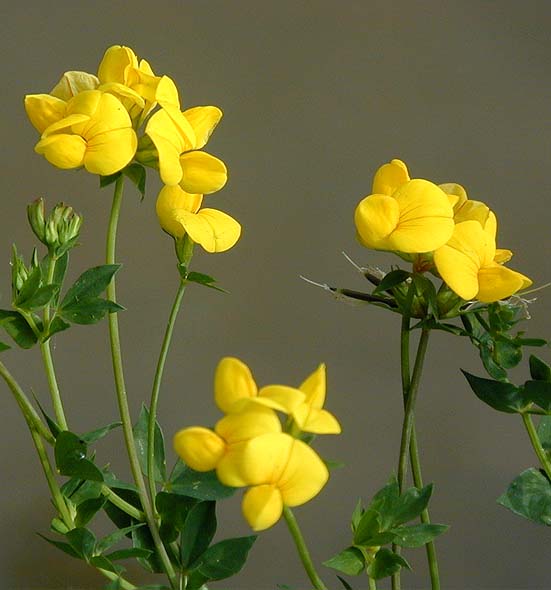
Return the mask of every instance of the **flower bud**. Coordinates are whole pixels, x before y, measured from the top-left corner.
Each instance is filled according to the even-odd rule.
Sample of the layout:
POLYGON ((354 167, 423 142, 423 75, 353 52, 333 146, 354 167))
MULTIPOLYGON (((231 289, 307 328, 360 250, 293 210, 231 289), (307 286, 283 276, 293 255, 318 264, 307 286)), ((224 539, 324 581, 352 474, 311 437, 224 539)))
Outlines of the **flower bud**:
POLYGON ((45 216, 44 199, 42 198, 37 199, 27 206, 27 210, 28 220, 32 230, 40 241, 44 243, 45 237, 45 216))
POLYGON ((48 216, 45 226, 45 233, 43 242, 47 245, 49 249, 54 251, 56 255, 60 256, 72 246, 74 242, 78 237, 82 221, 82 217, 75 213, 72 207, 59 202, 54 208, 48 216))

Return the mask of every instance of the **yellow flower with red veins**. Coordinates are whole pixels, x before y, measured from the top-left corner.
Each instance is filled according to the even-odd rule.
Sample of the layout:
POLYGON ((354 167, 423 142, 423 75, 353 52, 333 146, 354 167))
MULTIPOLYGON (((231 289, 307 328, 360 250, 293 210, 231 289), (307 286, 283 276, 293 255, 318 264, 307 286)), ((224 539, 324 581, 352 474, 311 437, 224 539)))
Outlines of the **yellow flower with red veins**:
POLYGON ((406 165, 401 161, 395 159, 379 168, 374 178, 372 194, 362 200, 356 208, 354 218, 359 241, 368 248, 407 253, 422 253, 432 251, 446 243, 451 236, 454 228, 452 204, 443 190, 431 182, 421 179, 410 179, 406 165))
MULTIPOLYGON (((67 102, 64 116, 46 127, 39 142, 35 145, 35 151, 43 155, 52 164, 63 169, 79 168, 83 166, 92 174, 109 175, 119 171, 131 161, 137 148, 137 139, 127 112, 118 99, 109 94, 105 94, 97 90, 87 90, 79 93, 67 102)), ((43 116, 40 124, 46 123, 43 116)))
POLYGON ((159 193, 156 205, 156 209, 160 224, 164 230, 175 238, 180 239, 186 234, 196 243, 200 244, 209 253, 226 251, 235 245, 241 235, 241 226, 237 221, 227 214, 217 210, 208 208, 201 209, 203 195, 186 193, 178 186, 165 186, 159 193))

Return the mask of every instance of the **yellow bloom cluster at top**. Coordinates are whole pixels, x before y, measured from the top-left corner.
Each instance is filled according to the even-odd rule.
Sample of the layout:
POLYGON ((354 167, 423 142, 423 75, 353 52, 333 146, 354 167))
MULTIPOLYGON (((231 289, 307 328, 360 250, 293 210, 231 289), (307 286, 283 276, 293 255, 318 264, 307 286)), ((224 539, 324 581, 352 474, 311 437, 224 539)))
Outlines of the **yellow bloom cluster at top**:
POLYGON ((156 75, 147 61, 138 58, 131 48, 116 45, 107 49, 95 75, 80 71, 68 71, 48 94, 33 94, 25 96, 25 109, 30 120, 41 136, 34 149, 56 167, 64 169, 84 168, 90 173, 107 176, 117 173, 133 162, 158 169, 162 180, 172 195, 172 208, 158 208, 161 226, 175 237, 188 233, 209 252, 221 251, 232 247, 240 237, 240 225, 229 216, 213 210, 199 211, 203 195, 213 193, 221 189, 227 181, 227 170, 224 162, 202 150, 222 116, 221 110, 214 106, 199 106, 182 111, 177 86, 170 77, 156 75))
POLYGON ((425 179, 410 179, 406 163, 395 159, 380 167, 374 177, 372 194, 364 198, 357 206, 354 217, 359 241, 368 248, 395 252, 413 261, 420 271, 430 271, 439 276, 458 296, 467 301, 475 299, 487 303, 506 298, 533 283, 529 278, 503 265, 512 257, 512 251, 496 248, 497 220, 495 214, 482 202, 469 199, 464 188, 455 183, 437 185, 425 179))
POLYGON ((198 471, 209 471, 215 469, 219 480, 227 486, 248 488, 243 498, 242 507, 245 518, 254 530, 263 530, 275 524, 281 516, 284 506, 298 506, 308 501, 318 494, 328 480, 329 474, 326 466, 314 450, 300 439, 300 433, 335 434, 340 433, 340 426, 335 417, 323 408, 326 390, 326 365, 321 365, 297 388, 281 385, 271 385, 258 389, 250 370, 241 360, 227 356, 221 360, 216 370, 214 384, 215 402, 225 416, 216 423, 214 430, 201 427, 189 427, 178 432, 174 438, 174 448, 185 464, 198 471), (283 428, 276 411, 288 414, 287 427, 283 428))

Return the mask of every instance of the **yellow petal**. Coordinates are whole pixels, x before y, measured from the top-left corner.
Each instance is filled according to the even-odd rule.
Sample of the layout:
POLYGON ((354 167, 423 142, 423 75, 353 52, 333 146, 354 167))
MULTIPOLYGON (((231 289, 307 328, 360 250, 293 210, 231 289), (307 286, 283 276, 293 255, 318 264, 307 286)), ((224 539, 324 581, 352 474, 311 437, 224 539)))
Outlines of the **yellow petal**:
POLYGON ((328 480, 329 476, 328 469, 314 450, 302 441, 294 439, 287 463, 277 482, 277 486, 281 492, 284 504, 288 506, 297 506, 305 503, 319 493, 328 480))
POLYGON ((75 133, 75 128, 80 129, 89 122, 90 116, 82 114, 71 114, 58 121, 51 124, 43 133, 43 138, 55 134, 62 132, 75 133))
POLYGON ((507 249, 496 249, 494 258, 494 262, 502 264, 508 261, 512 258, 513 254, 513 252, 507 249))
POLYGON ((99 85, 99 80, 95 75, 80 71, 69 71, 64 73, 64 74, 56 86, 52 90, 50 94, 64 101, 67 101, 78 94, 83 91, 97 89, 99 85))
POLYGON ((258 395, 259 401, 263 400, 276 410, 291 414, 297 406, 305 401, 305 394, 301 391, 292 387, 280 385, 271 385, 261 388, 258 395))
POLYGON ((55 134, 45 137, 37 143, 34 149, 38 153, 43 155, 50 163, 59 168, 64 169, 70 169, 79 167, 83 165, 84 158, 86 151, 86 141, 81 137, 76 135, 62 134, 55 134))
POLYGON ((125 85, 116 82, 102 84, 99 88, 102 92, 113 94, 126 105, 134 105, 140 109, 143 109, 145 105, 145 101, 139 93, 125 85))
POLYGON ((241 227, 238 222, 228 215, 220 211, 206 208, 200 210, 196 215, 181 211, 177 212, 177 219, 182 223, 192 240, 200 245, 208 252, 212 253, 225 251, 232 247, 238 241, 241 231, 241 227))
POLYGON ((273 485, 261 485, 252 487, 244 494, 242 502, 242 511, 245 518, 253 530, 257 531, 264 530, 272 526, 278 521, 282 514, 283 508, 283 501, 281 493, 277 487, 273 485))
POLYGON ((191 427, 179 431, 174 437, 173 443, 175 451, 189 467, 198 471, 209 471, 214 469, 225 453, 226 445, 222 439, 211 430, 201 427, 191 427))
POLYGON ((326 365, 323 363, 318 366, 318 368, 300 385, 299 389, 306 394, 306 402, 313 408, 321 409, 324 405, 326 393, 326 365))
POLYGON ((113 174, 121 170, 132 160, 137 148, 137 138, 134 130, 130 128, 119 129, 96 135, 88 141, 83 163, 88 172, 105 176, 113 174))
POLYGON ((293 413, 293 418, 300 429, 305 432, 320 434, 339 434, 341 430, 340 424, 332 414, 326 410, 322 409, 313 408, 306 404, 303 404, 295 409, 293 413))
POLYGON ((481 302, 489 303, 509 297, 518 291, 531 285, 532 281, 527 277, 519 273, 499 264, 494 264, 484 268, 479 271, 479 290, 476 298, 481 302))
POLYGON ((428 181, 420 179, 416 179, 408 182, 397 189, 393 196, 398 203, 400 211, 399 222, 395 230, 389 238, 393 250, 409 253, 419 253, 432 251, 446 243, 454 231, 453 210, 445 193, 436 185, 428 181))
POLYGON ((385 164, 379 168, 374 177, 372 191, 373 194, 391 195, 398 187, 410 180, 407 167, 401 160, 395 159, 389 163, 385 164))
POLYGON ((184 191, 194 193, 209 194, 218 191, 226 184, 227 178, 227 170, 225 164, 217 158, 205 152, 199 151, 193 151, 181 154, 180 161, 182 176, 179 183, 184 191))
POLYGON ((466 200, 461 205, 454 208, 454 220, 456 224, 469 220, 474 220, 479 222, 484 228, 491 210, 482 202, 474 200, 466 200))
POLYGON ((126 73, 130 67, 138 67, 138 61, 136 55, 130 48, 123 46, 116 45, 107 49, 98 68, 98 77, 101 83, 112 82, 126 83, 126 73))
POLYGON ((237 358, 231 357, 224 357, 219 363, 215 371, 214 382, 214 393, 215 403, 222 412, 227 413, 232 412, 232 407, 237 400, 254 398, 258 392, 256 383, 248 366, 237 358))
POLYGON ((480 224, 476 221, 467 221, 456 225, 452 237, 446 245, 439 248, 434 252, 434 259, 437 269, 445 283, 458 295, 467 301, 474 298, 478 292, 478 275, 481 265, 481 260, 484 254, 484 249, 487 238, 480 224))
POLYGON ((358 235, 359 240, 365 247, 376 249, 392 249, 387 239, 397 226, 399 219, 400 212, 398 202, 392 197, 381 194, 374 194, 363 199, 358 205, 355 211, 354 220, 358 235))
POLYGON ((186 231, 179 219, 177 212, 179 210, 186 210, 193 213, 200 208, 202 200, 202 195, 193 195, 183 192, 178 185, 173 186, 165 186, 159 193, 156 204, 156 211, 161 227, 168 233, 174 237, 179 238, 183 237, 186 231))
POLYGON ((245 441, 264 434, 281 432, 281 423, 275 412, 271 409, 258 405, 250 404, 244 412, 228 414, 216 423, 215 432, 229 444, 245 441))
POLYGON ((51 125, 64 118, 67 106, 65 101, 47 94, 36 94, 34 95, 27 95, 24 102, 27 115, 31 123, 41 134, 51 125))
MULTIPOLYGON (((118 98, 110 94, 102 93, 99 98, 95 106, 95 110, 91 115, 90 120, 85 124, 80 132, 87 140, 97 135, 116 130, 131 130, 132 124, 129 114, 118 98)), ((68 112, 75 112, 75 111, 70 102, 68 112)), ((84 94, 88 95, 90 93, 81 93, 84 94)), ((83 112, 88 113, 84 110, 79 112, 83 112)))
POLYGON ((177 88, 173 80, 167 76, 162 76, 158 84, 156 92, 156 101, 163 107, 172 106, 179 110, 180 110, 180 102, 177 88))
POLYGON ((454 209, 459 208, 467 199, 467 194, 464 188, 460 185, 456 183, 445 183, 437 185, 447 194, 450 203, 454 209))
POLYGON ((201 149, 207 142, 212 133, 222 117, 222 111, 218 108, 214 106, 200 106, 185 110, 183 114, 188 120, 193 128, 196 138, 195 149, 201 149))

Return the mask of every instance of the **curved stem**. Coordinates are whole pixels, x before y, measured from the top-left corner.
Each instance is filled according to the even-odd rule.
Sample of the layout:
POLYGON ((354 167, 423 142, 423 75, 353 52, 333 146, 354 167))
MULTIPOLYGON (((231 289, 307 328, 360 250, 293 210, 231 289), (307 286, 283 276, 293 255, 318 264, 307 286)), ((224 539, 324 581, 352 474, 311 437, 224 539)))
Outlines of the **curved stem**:
POLYGON ((160 352, 154 379, 149 410, 147 456, 147 471, 150 495, 154 499, 156 495, 156 490, 154 469, 155 465, 154 461, 155 453, 155 430, 158 402, 161 384, 166 360, 171 341, 175 323, 186 287, 186 281, 181 280, 179 286, 170 314, 160 352))
POLYGON ((49 444, 54 444, 56 440, 43 423, 40 417, 23 391, 15 379, 8 370, 4 364, 0 361, 0 375, 5 381, 9 388, 12 392, 16 401, 19 406, 28 425, 41 435, 49 444))
MULTIPOLYGON (((165 548, 160 537, 157 524, 141 471, 137 454, 133 432, 124 377, 117 313, 110 313, 108 318, 112 361, 119 410, 131 471, 136 484, 149 529, 165 571, 172 587, 176 588, 177 578, 165 548)), ((106 264, 115 264, 116 237, 118 222, 122 200, 124 177, 121 175, 116 182, 108 229, 106 245, 106 264)), ((107 288, 107 296, 111 301, 116 302, 116 292, 115 279, 113 278, 107 288)))
POLYGON ((144 513, 133 506, 127 502, 112 490, 105 484, 103 484, 101 489, 101 493, 113 504, 130 516, 135 519, 140 521, 144 521, 145 517, 144 513))
POLYGON ((533 448, 541 464, 549 479, 551 479, 551 463, 544 448, 542 446, 531 418, 529 414, 522 413, 521 415, 533 448))
POLYGON ((369 586, 369 590, 377 590, 376 582, 374 578, 369 577, 368 580, 369 586))
POLYGON ((100 573, 110 580, 114 581, 118 581, 120 586, 124 590, 137 590, 137 586, 124 579, 121 575, 115 574, 115 573, 101 568, 97 568, 100 573))
POLYGON ((295 517, 291 509, 286 506, 283 509, 283 514, 289 530, 294 541, 302 563, 305 570, 310 580, 316 589, 317 590, 328 590, 316 571, 309 552, 295 517))

